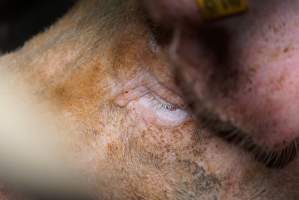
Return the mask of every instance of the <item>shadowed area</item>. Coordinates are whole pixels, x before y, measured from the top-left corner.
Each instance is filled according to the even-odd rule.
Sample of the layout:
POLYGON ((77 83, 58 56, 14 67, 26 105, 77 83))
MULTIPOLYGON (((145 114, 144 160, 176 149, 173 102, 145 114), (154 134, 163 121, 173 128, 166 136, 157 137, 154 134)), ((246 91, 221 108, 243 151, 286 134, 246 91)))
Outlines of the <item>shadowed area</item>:
POLYGON ((4 53, 15 49, 23 45, 25 41, 29 39, 34 35, 44 30, 62 16, 77 0, 45 0, 41 1, 37 0, 20 1, 16 0, 1 0, 0 3, 0 52, 4 53))

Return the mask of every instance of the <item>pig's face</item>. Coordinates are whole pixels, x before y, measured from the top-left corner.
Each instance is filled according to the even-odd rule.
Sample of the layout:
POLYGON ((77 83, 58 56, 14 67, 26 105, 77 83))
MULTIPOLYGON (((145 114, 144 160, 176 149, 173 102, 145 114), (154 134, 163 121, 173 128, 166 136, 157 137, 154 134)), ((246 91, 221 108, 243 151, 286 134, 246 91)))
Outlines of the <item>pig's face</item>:
MULTIPOLYGON (((279 171, 267 169, 253 158, 252 154, 219 138, 209 129, 196 125, 184 102, 184 98, 174 80, 175 74, 166 53, 169 47, 162 47, 157 44, 152 33, 134 1, 128 1, 117 6, 111 1, 82 1, 69 15, 46 33, 36 37, 21 50, 2 59, 7 65, 24 75, 24 79, 33 85, 41 99, 51 103, 53 110, 66 121, 66 129, 70 129, 74 151, 78 152, 78 158, 83 164, 91 182, 97 184, 99 194, 107 199, 268 199, 296 199, 298 188, 297 182, 299 174, 296 170, 297 161, 292 162, 289 166, 279 171), (12 58, 18 62, 11 62, 12 58), (21 63, 23 68, 18 68, 21 63)), ((220 109, 219 105, 230 104, 230 100, 219 102, 223 96, 217 98, 213 96, 218 90, 222 95, 220 83, 216 81, 208 86, 202 83, 202 94, 207 94, 216 109, 220 109), (215 93, 208 90, 215 89, 215 93)), ((247 104, 246 100, 253 94, 250 89, 242 99, 239 95, 245 86, 241 85, 233 96, 246 105, 244 109, 251 110, 250 106, 258 105, 267 110, 264 102, 249 101, 253 104, 247 104)), ((249 37, 252 42, 247 45, 255 45, 257 35, 242 35, 232 42, 241 43, 244 37, 249 37)), ((288 52, 274 56, 278 60, 291 55, 295 46, 290 46, 288 52)), ((257 52, 244 54, 240 51, 243 56, 244 63, 249 62, 257 52)), ((207 84, 211 81, 204 70, 199 75, 207 84)), ((270 67, 259 68, 256 63, 256 70, 263 70, 265 74, 272 67, 267 60, 270 67)), ((276 86, 282 89, 287 86, 283 78, 281 85, 276 86)), ((284 75, 289 77, 289 70, 286 66, 284 75)), ((238 106, 230 112, 238 112, 238 106)), ((258 48, 266 54, 266 49, 258 48)), ((268 81, 276 78, 276 73, 268 81)), ((261 95, 268 91, 261 90, 261 95)), ((232 89, 228 83, 228 89, 232 89)), ((257 74, 252 76, 258 78, 257 74)))

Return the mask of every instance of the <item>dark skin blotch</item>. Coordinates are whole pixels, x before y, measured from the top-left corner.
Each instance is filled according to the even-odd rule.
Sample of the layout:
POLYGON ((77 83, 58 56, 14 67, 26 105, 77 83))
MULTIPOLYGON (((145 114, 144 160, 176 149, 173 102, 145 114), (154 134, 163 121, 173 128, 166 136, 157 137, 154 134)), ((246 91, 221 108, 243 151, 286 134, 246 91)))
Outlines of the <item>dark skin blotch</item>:
POLYGON ((177 162, 179 163, 179 165, 182 169, 182 170, 187 172, 187 173, 191 174, 191 180, 187 182, 188 181, 184 181, 181 185, 180 188, 181 188, 180 192, 183 193, 183 191, 188 191, 190 187, 193 188, 194 193, 197 198, 206 194, 212 194, 210 193, 216 194, 218 193, 221 186, 221 180, 214 175, 206 171, 203 167, 192 161, 188 160, 181 160, 177 162))

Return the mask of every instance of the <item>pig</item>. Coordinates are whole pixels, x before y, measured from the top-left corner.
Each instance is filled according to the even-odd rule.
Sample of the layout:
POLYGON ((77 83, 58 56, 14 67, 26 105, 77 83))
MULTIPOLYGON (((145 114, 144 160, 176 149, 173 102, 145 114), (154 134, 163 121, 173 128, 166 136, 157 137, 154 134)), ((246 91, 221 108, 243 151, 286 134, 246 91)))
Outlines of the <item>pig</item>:
MULTIPOLYGON (((296 120, 297 76, 296 68, 298 39, 296 35, 299 1, 290 0, 280 1, 276 0, 252 1, 252 8, 246 15, 221 21, 195 28, 192 21, 187 27, 176 23, 173 27, 161 28, 165 22, 157 22, 152 12, 159 11, 136 0, 81 0, 61 19, 44 32, 37 35, 18 50, 0 57, 1 74, 8 78, 7 83, 15 85, 26 93, 26 99, 32 107, 41 107, 42 112, 52 115, 45 125, 58 127, 60 131, 52 133, 64 143, 59 151, 78 164, 78 170, 86 177, 88 187, 98 199, 117 200, 134 199, 157 200, 206 200, 245 200, 249 199, 268 200, 299 199, 298 184, 299 175, 296 154, 297 125, 296 120)), ((0 112, 4 119, 8 112, 0 112)), ((40 118, 43 114, 33 114, 40 118)))

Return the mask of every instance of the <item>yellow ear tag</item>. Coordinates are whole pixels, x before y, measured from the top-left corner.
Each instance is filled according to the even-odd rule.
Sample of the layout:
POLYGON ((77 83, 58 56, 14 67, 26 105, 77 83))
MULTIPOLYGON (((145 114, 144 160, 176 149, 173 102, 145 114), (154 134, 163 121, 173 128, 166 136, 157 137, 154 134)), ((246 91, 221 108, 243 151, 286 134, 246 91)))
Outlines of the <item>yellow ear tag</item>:
POLYGON ((225 17, 242 13, 248 10, 249 5, 248 4, 248 0, 196 0, 198 4, 200 11, 200 13, 203 18, 203 20, 214 20, 225 17))

